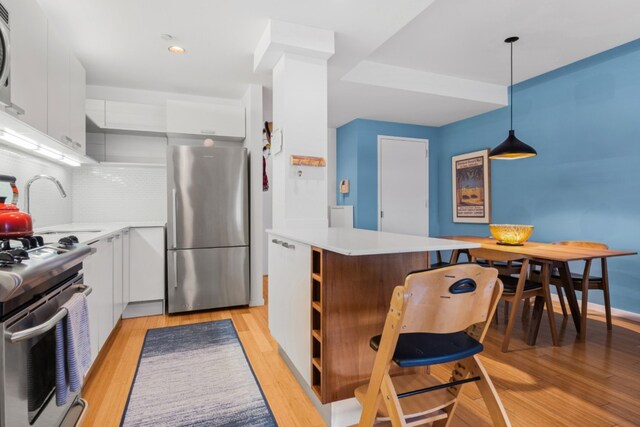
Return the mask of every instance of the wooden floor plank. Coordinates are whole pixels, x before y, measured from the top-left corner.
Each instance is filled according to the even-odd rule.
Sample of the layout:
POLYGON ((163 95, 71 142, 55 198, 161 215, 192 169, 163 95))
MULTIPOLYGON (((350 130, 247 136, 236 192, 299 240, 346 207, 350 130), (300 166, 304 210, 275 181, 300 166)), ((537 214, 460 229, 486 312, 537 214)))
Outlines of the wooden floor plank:
MULTIPOLYGON (((542 322, 537 347, 529 347, 525 342, 525 328, 519 323, 515 329, 509 353, 500 352, 504 323, 493 324, 485 343, 485 350, 481 358, 495 385, 514 426, 615 426, 640 425, 640 324, 614 318, 614 331, 607 333, 604 317, 597 313, 590 314, 586 341, 577 338, 571 321, 562 317, 556 309, 556 319, 562 346, 552 347, 548 326, 542 322)), ((258 307, 216 310, 179 315, 159 316, 122 320, 110 337, 89 375, 82 394, 90 403, 85 426, 118 426, 135 372, 147 329, 226 319, 232 319, 251 365, 280 426, 323 426, 322 419, 278 353, 277 344, 268 331, 267 306, 258 307)), ((488 412, 475 386, 469 384, 464 386, 461 400, 452 425, 480 427, 492 425, 488 412)), ((450 364, 432 368, 433 374, 445 381, 452 370, 450 364)))

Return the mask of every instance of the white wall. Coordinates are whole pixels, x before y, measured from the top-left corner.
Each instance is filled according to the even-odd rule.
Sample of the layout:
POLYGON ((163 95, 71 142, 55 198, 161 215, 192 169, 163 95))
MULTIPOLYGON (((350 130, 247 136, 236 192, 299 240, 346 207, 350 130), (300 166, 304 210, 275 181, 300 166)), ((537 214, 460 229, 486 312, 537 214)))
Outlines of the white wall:
POLYGON ((105 161, 110 162, 156 163, 157 164, 166 162, 166 156, 167 138, 163 136, 157 136, 137 134, 130 134, 120 133, 116 134, 94 133, 87 133, 87 155, 101 162, 105 161))
MULTIPOLYGON (((24 206, 24 187, 27 181, 32 177, 39 174, 45 174, 53 176, 61 182, 67 194, 67 198, 61 198, 55 184, 47 180, 39 180, 31 185, 31 213, 33 217, 35 229, 46 226, 72 222, 72 202, 73 198, 72 183, 72 174, 70 168, 44 160, 38 157, 31 156, 21 151, 16 151, 4 146, 0 146, 0 174, 11 175, 17 178, 16 184, 20 193, 18 205, 22 210, 24 206)), ((1 183, 0 195, 5 196, 10 184, 1 183)))
POLYGON ((114 167, 103 165, 99 166, 84 166, 73 170, 73 222, 119 222, 142 221, 166 221, 166 167, 114 167))

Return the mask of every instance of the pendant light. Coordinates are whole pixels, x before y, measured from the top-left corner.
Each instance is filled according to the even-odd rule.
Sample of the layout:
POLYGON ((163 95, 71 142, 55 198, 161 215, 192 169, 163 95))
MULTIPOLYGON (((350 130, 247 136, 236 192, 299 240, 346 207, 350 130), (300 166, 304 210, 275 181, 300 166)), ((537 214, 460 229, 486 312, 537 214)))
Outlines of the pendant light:
POLYGON ((496 159, 509 160, 518 159, 536 156, 537 154, 536 150, 532 147, 526 144, 517 138, 513 129, 513 43, 520 39, 518 37, 515 36, 505 39, 505 43, 509 43, 511 50, 511 75, 510 98, 510 121, 511 125, 508 136, 503 142, 492 150, 488 156, 492 159, 496 159))

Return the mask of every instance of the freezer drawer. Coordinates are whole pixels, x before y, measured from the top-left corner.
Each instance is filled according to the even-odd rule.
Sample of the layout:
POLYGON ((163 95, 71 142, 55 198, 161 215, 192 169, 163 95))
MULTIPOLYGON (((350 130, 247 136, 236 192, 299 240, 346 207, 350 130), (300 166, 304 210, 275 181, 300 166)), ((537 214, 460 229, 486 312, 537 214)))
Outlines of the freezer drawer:
POLYGON ((170 250, 167 257, 168 269, 168 312, 172 313, 249 304, 250 295, 249 262, 249 247, 240 247, 181 250, 170 250))

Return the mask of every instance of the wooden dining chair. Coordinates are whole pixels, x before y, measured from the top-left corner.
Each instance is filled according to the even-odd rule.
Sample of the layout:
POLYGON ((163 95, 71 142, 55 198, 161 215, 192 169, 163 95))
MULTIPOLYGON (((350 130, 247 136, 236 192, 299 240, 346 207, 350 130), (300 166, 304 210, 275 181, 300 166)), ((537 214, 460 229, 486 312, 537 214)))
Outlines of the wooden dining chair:
POLYGON ((432 423, 436 427, 450 425, 464 383, 475 382, 487 406, 494 426, 510 426, 509 419, 489 376, 478 356, 483 349, 483 341, 503 288, 496 269, 471 264, 461 264, 411 273, 406 278, 403 286, 397 286, 394 290, 382 334, 371 338, 370 345, 377 353, 369 383, 355 390, 355 395, 363 408, 358 426, 370 427, 379 422, 390 422, 392 426, 414 426, 432 423), (391 376, 390 370, 393 365, 403 368, 429 366, 456 361, 449 382, 442 382, 426 372, 391 376))
POLYGON ((472 260, 481 259, 485 261, 491 266, 496 262, 507 263, 510 261, 519 263, 520 269, 516 278, 510 275, 500 274, 499 277, 504 285, 504 290, 501 297, 501 300, 512 305, 511 311, 509 315, 502 346, 502 351, 507 353, 513 329, 515 325, 517 313, 523 300, 528 300, 531 298, 540 297, 544 298, 554 347, 558 345, 558 340, 551 297, 549 290, 548 283, 544 284, 544 280, 548 280, 549 274, 549 265, 543 263, 541 281, 533 281, 528 278, 529 259, 519 254, 511 253, 490 249, 478 248, 480 249, 470 249, 470 253, 472 260))
MULTIPOLYGON (((581 333, 584 335, 586 328, 586 319, 588 307, 588 292, 591 288, 603 291, 607 329, 612 330, 611 308, 610 301, 607 258, 600 258, 601 270, 601 276, 592 276, 591 271, 592 259, 585 260, 585 264, 582 273, 572 273, 571 278, 574 284, 574 289, 582 292, 582 302, 581 310, 582 316, 581 333)), ((560 241, 553 244, 596 249, 608 249, 607 245, 603 243, 586 241, 560 241)), ((560 275, 559 266, 552 269, 551 279, 551 283, 562 289, 564 283, 560 275)), ((561 289, 558 294, 561 305, 565 305, 561 289)))
MULTIPOLYGON (((447 263, 442 261, 442 257, 439 250, 436 252, 437 262, 431 265, 433 267, 437 267, 460 263, 459 256, 464 254, 467 258, 467 262, 471 262, 471 257, 468 249, 460 249, 462 250, 453 251, 450 259, 447 263)), ((493 267, 499 270, 500 274, 507 275, 513 275, 519 273, 521 265, 518 261, 509 261, 507 262, 494 262, 493 267)), ((475 262, 481 265, 490 266, 486 260, 478 259, 475 262)))
POLYGON ((470 261, 470 257, 467 249, 461 249, 456 251, 452 251, 452 252, 448 261, 443 260, 442 251, 440 250, 435 251, 436 258, 436 262, 431 264, 431 268, 438 268, 455 264, 459 263, 459 255, 465 255, 468 263, 470 261))

